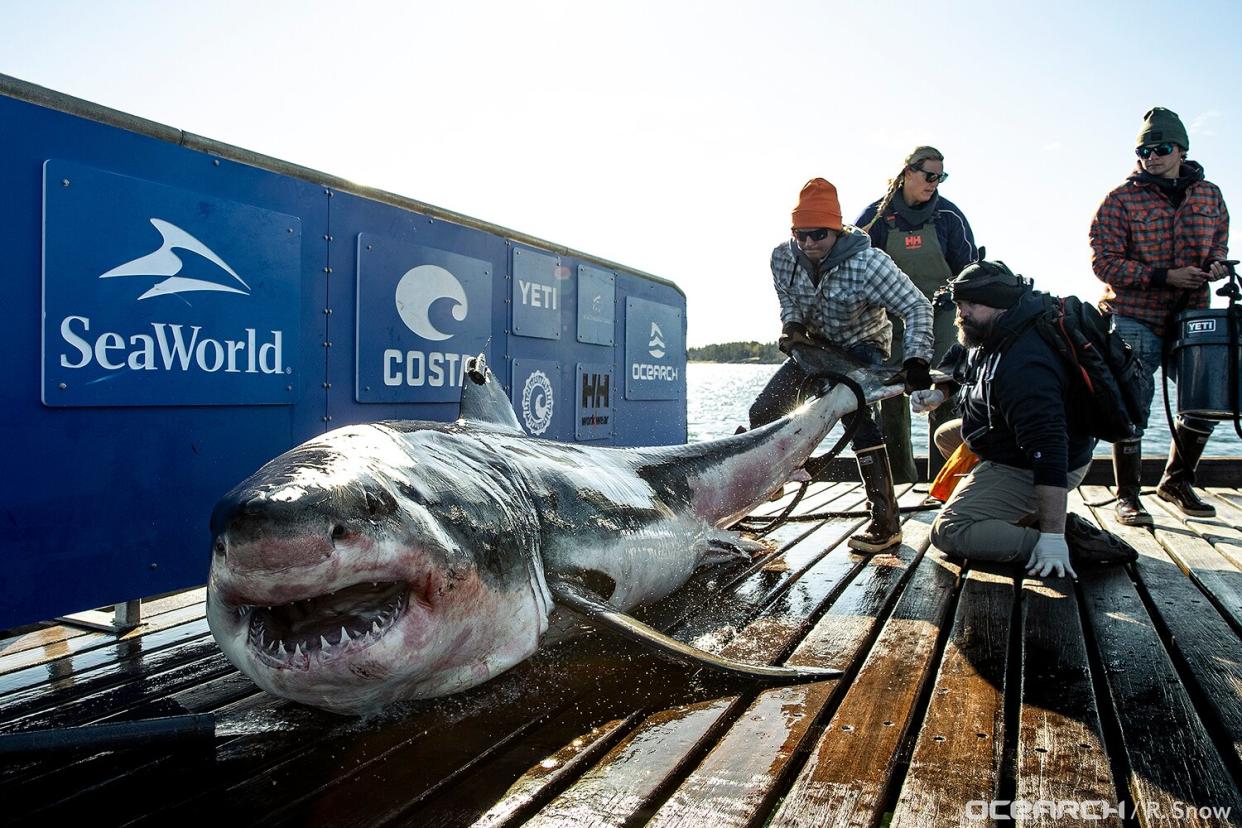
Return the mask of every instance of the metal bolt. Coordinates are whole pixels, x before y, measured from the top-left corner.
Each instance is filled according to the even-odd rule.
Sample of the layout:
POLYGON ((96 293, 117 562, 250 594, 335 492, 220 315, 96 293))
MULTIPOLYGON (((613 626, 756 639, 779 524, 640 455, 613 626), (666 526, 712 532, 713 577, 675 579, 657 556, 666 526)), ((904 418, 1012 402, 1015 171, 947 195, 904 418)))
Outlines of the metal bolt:
POLYGON ((323 343, 323 347, 328 348, 329 348, 333 345, 330 341, 326 341, 323 343))
POLYGON ((326 415, 322 418, 324 423, 331 421, 332 417, 326 415))
POLYGON ((58 386, 59 390, 67 390, 67 384, 62 382, 58 386))
POLYGON ((325 315, 329 315, 333 312, 331 308, 324 308, 324 310, 323 311, 325 315))
POLYGON ((154 562, 150 563, 149 568, 153 571, 158 569, 158 563, 154 562))
POLYGON ((327 389, 331 388, 331 384, 327 382, 323 382, 322 385, 323 388, 327 389))
POLYGON ((294 228, 290 227, 291 228, 287 228, 287 232, 291 234, 294 232, 294 228))
POLYGON ((220 160, 218 159, 214 159, 213 161, 213 165, 215 166, 219 166, 220 164, 220 160))
POLYGON ((330 238, 331 237, 327 234, 324 234, 323 237, 324 240, 329 240, 330 238))
POLYGON ((293 386, 291 385, 287 385, 286 389, 291 392, 292 390, 293 392, 293 386))
POLYGON ((70 180, 68 179, 63 179, 62 182, 62 186, 65 187, 69 187, 70 185, 70 180))
POLYGON ((368 244, 367 247, 368 250, 373 250, 373 246, 372 244, 368 244))

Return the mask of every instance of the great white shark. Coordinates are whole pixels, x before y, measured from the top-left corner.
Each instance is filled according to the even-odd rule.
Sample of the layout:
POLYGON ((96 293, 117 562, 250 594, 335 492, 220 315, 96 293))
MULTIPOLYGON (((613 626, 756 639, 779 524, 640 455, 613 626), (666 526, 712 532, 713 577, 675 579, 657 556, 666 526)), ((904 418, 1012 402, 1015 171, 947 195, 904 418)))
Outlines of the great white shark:
MULTIPOLYGON (((726 528, 761 503, 801 465, 842 416, 857 408, 855 392, 840 383, 775 423, 716 441, 655 448, 592 447, 527 437, 503 389, 480 356, 468 363, 456 422, 389 421, 343 427, 313 439, 272 460, 221 498, 212 515, 213 548, 207 598, 208 625, 226 657, 269 693, 339 713, 368 714, 396 701, 446 695, 478 685, 524 660, 579 616, 680 659, 760 679, 786 681, 831 678, 838 671, 745 664, 692 648, 639 623, 627 611, 669 595, 700 566, 735 558, 748 544, 726 528)), ((900 386, 883 386, 876 371, 834 361, 862 386, 868 402, 901 392, 900 386)))

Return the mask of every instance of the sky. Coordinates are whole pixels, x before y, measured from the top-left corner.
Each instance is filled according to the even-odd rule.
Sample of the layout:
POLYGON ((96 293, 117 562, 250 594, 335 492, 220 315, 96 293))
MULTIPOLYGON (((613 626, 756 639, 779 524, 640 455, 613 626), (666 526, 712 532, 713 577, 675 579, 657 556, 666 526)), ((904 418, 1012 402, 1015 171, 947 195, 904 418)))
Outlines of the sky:
POLYGON ((1096 300, 1102 287, 1091 273, 1087 229, 1100 200, 1134 168, 1134 140, 1146 111, 1157 104, 1178 111, 1190 131, 1190 154, 1231 201, 1242 203, 1242 44, 1242 2, 1216 2, 840 2, 787 0, 572 2, 228 2, 0 1, 0 73, 158 122, 472 216, 670 279, 687 294, 688 346, 739 340, 774 341, 781 326, 769 269, 770 250, 789 236, 790 212, 805 180, 821 175, 837 185, 847 222, 881 195, 915 145, 936 145, 950 174, 940 193, 964 210, 980 244, 1044 290, 1096 300))

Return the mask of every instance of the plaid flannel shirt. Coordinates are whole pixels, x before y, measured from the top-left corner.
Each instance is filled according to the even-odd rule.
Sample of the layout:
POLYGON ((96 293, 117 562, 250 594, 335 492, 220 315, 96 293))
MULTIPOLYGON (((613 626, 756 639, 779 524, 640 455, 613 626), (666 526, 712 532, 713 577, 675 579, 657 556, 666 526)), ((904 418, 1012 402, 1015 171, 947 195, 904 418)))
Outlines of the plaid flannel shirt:
MULTIPOLYGON (((1189 184, 1181 204, 1175 209, 1167 197, 1149 184, 1129 180, 1109 193, 1096 213, 1090 228, 1093 273, 1107 285, 1100 306, 1113 313, 1142 321, 1163 337, 1166 316, 1185 290, 1153 283, 1156 271, 1191 266, 1205 268, 1210 261, 1227 259, 1229 216, 1221 191, 1216 185, 1203 179, 1189 184)), ((1186 308, 1206 308, 1211 303, 1208 284, 1191 292, 1186 308)))
MULTIPOLYGON (((875 343, 887 355, 891 353, 892 326, 884 312, 889 310, 905 322, 904 346, 906 358, 916 357, 930 362, 933 354, 933 316, 931 304, 884 251, 868 246, 823 275, 818 285, 813 284, 802 262, 796 242, 791 239, 772 250, 771 265, 774 284, 780 302, 782 323, 799 322, 812 333, 844 348, 863 342, 875 343)), ((860 229, 846 231, 864 235, 860 229)))

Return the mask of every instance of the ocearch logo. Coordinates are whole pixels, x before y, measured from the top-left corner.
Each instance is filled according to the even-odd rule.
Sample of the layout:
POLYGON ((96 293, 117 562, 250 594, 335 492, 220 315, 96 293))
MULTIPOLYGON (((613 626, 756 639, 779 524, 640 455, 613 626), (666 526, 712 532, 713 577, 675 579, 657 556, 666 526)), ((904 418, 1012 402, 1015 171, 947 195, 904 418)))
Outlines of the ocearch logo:
MULTIPOLYGON (((464 322, 468 315, 469 305, 464 287, 450 271, 438 265, 424 264, 409 269, 398 282, 394 296, 397 313, 408 329, 422 339, 435 342, 451 339, 456 334, 443 332, 431 322, 430 312, 433 305, 442 300, 452 300, 451 316, 458 322, 464 322)), ((434 351, 386 349, 383 353, 383 380, 386 386, 432 387, 457 386, 462 385, 467 354, 434 351)))
POLYGON ((665 356, 665 344, 662 331, 657 323, 653 321, 651 324, 651 329, 649 343, 649 353, 653 358, 660 359, 665 356))

